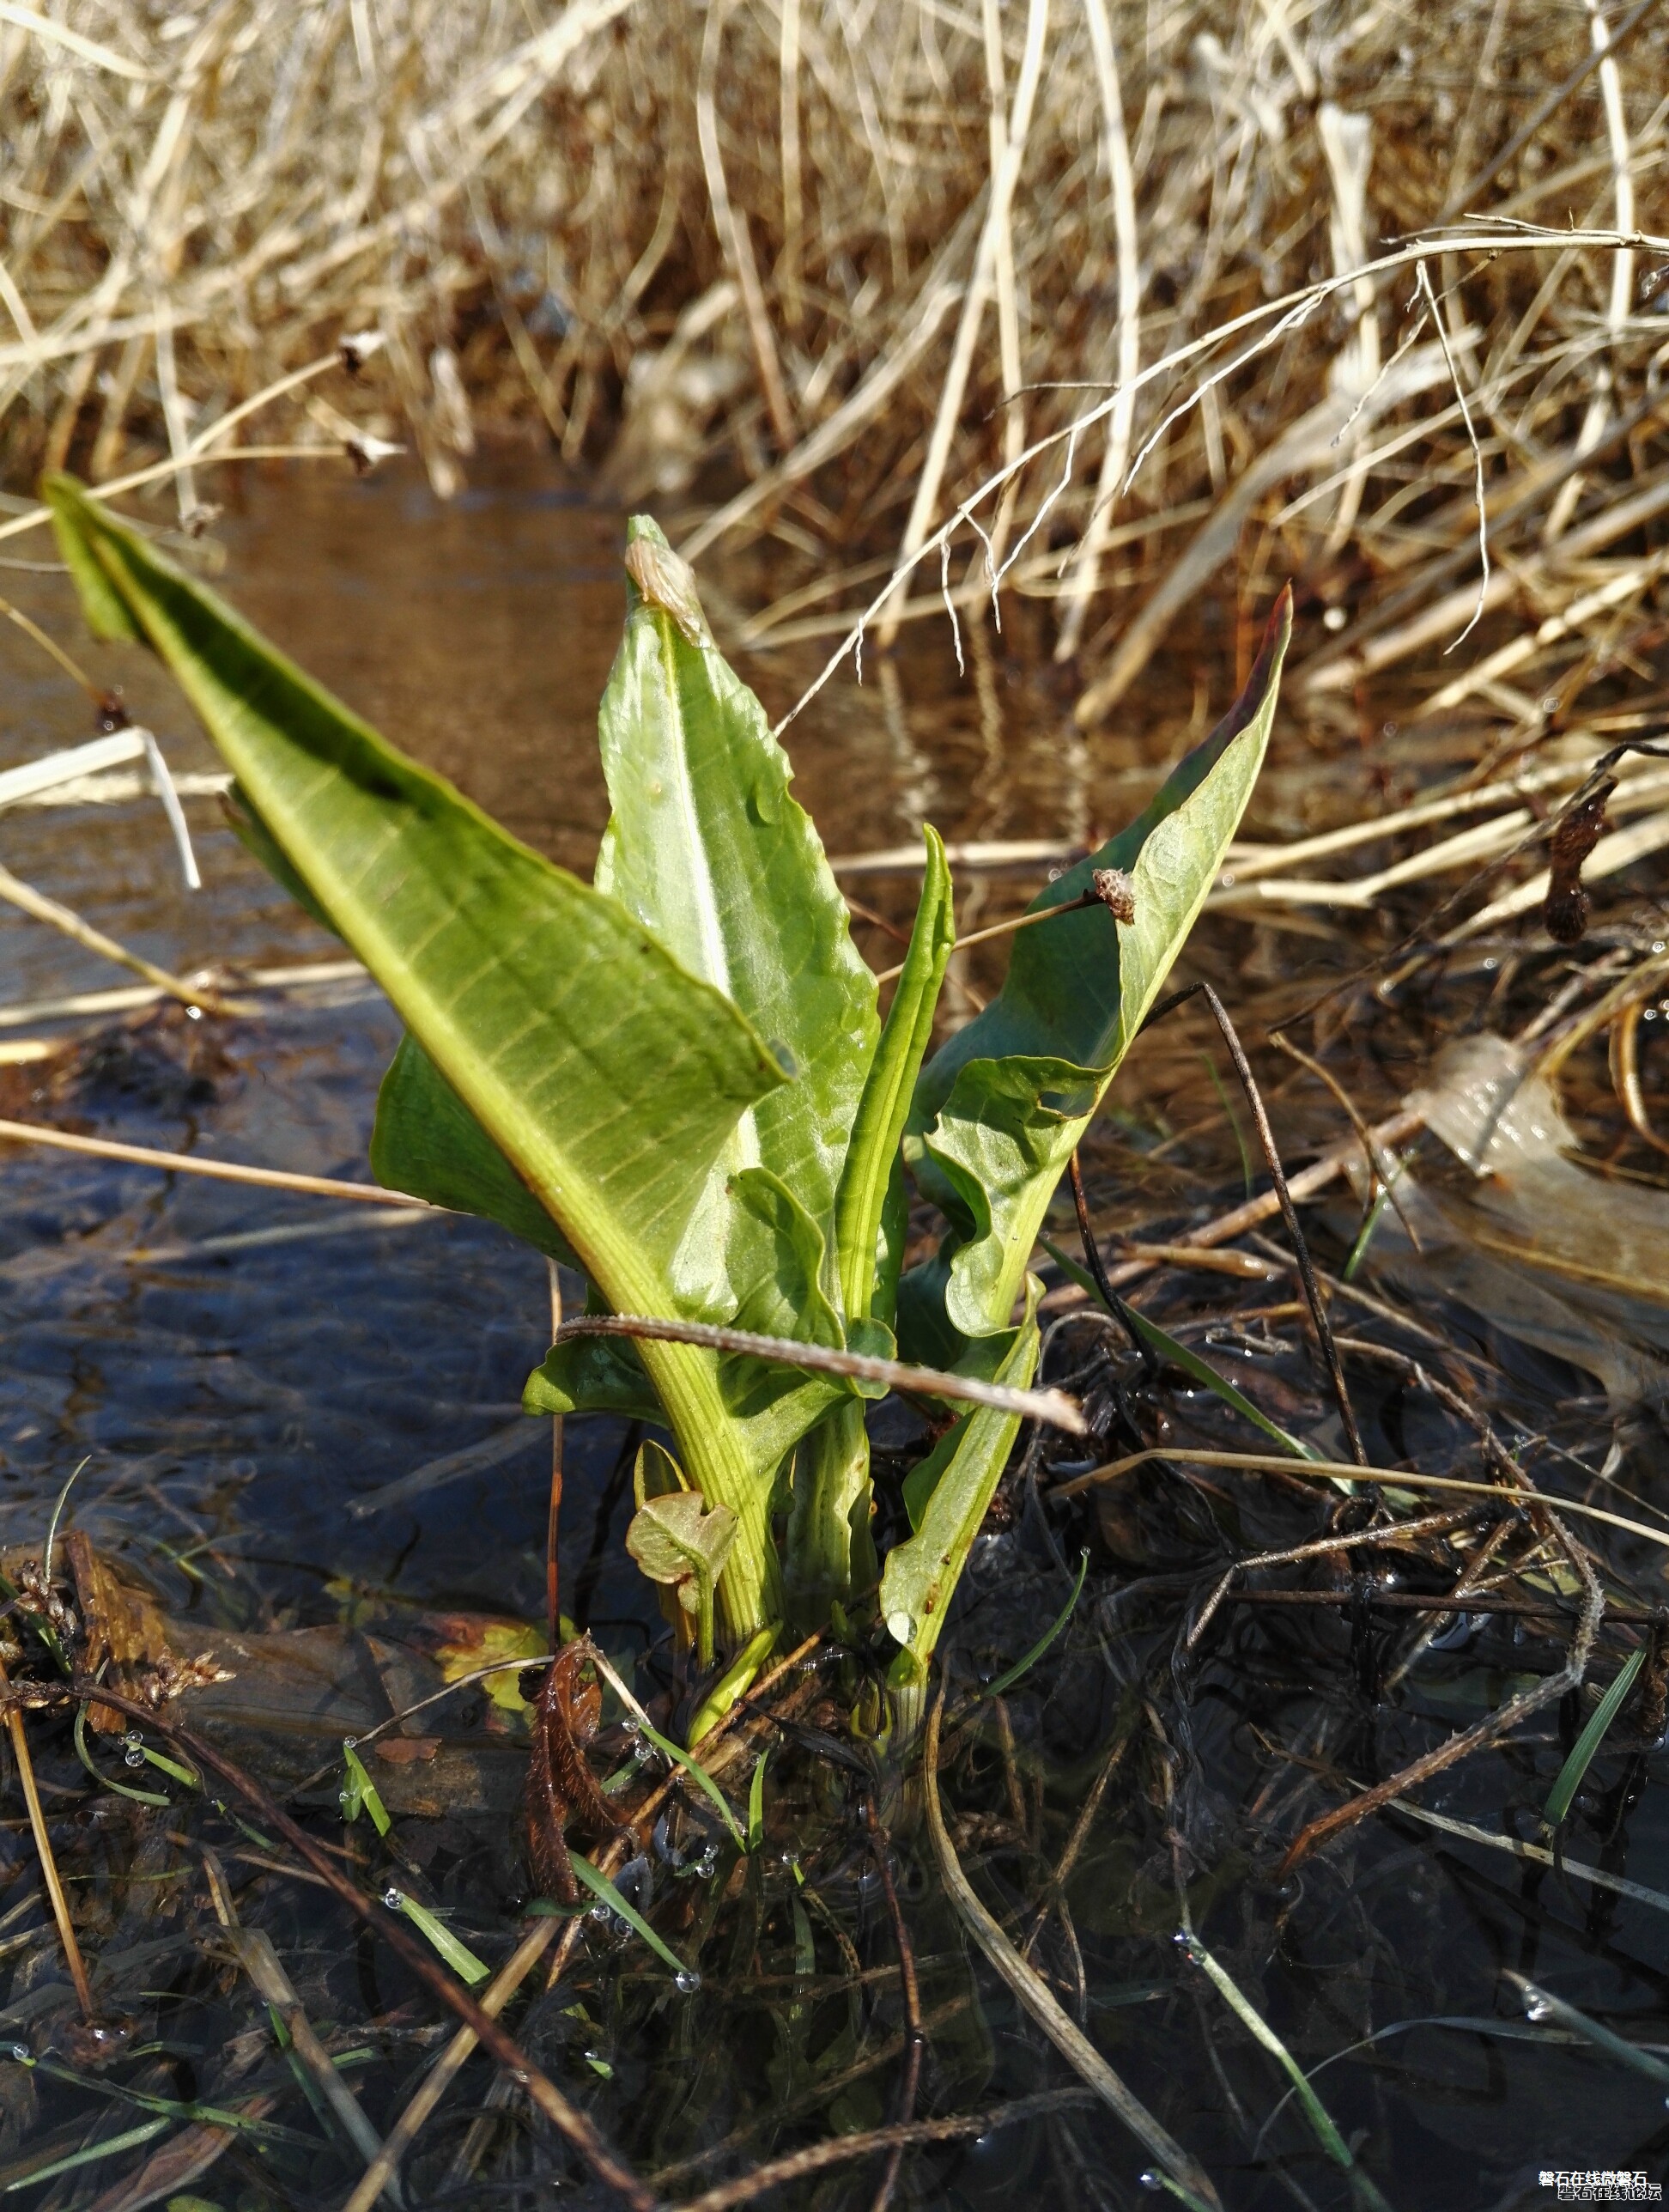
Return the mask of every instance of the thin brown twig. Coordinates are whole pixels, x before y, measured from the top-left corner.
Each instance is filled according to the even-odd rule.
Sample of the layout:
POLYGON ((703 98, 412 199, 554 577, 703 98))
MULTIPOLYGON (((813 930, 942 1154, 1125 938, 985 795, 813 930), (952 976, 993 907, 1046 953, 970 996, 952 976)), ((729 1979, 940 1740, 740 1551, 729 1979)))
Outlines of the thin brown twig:
POLYGON ((87 922, 72 910, 34 889, 3 867, 0 867, 0 898, 35 919, 48 923, 81 945, 133 972, 165 994, 198 1011, 217 1013, 227 1010, 218 994, 190 983, 134 952, 87 922))
POLYGON ((730 2212, 730 2208, 747 2203, 774 2189, 883 2150, 962 2139, 1094 2100, 1089 2091, 1075 2087, 1041 2093, 981 2112, 941 2119, 899 2124, 829 2139, 762 2166, 736 2180, 721 2184, 671 2209, 673 2212, 730 2212))
POLYGON ((563 1323, 556 1341, 599 1334, 686 1343, 804 1369, 883 1383, 893 1388, 985 1406, 1041 1420, 1076 1436, 1089 1433, 1081 1411, 1068 1395, 1055 1389, 1018 1389, 938 1370, 724 1326, 633 1315, 582 1315, 563 1323))
MULTIPOLYGON (((554 1653, 561 1648, 559 1522, 562 1495, 564 1422, 559 1414, 551 1422, 551 1467, 546 1532, 546 1596, 548 1647, 554 1653)), ((550 1340, 555 1343, 563 1319, 561 1289, 557 1263, 554 1259, 548 1259, 550 1340)))
POLYGON ((1204 999, 1223 1036, 1251 1111, 1274 1189, 1275 1199, 1293 1249, 1318 1343, 1326 1364, 1336 1403, 1351 1455, 1360 1467, 1367 1467, 1367 1455, 1355 1416, 1338 1353, 1318 1281, 1258 1085, 1232 1020, 1216 990, 1203 981, 1170 995, 1149 1015, 1147 1027, 1198 994, 1204 999))
POLYGON ((206 1158, 82 1135, 39 1125, 0 1118, 0 1141, 31 1144, 153 1168, 166 1172, 179 1172, 231 1182, 434 1212, 446 1211, 407 1194, 379 1187, 206 1158))
POLYGON ((1257 1569, 1293 1564, 1348 1549, 1391 1546, 1408 1538, 1450 1529, 1470 1516, 1450 1509, 1410 1522, 1390 1523, 1352 1532, 1336 1532, 1302 1545, 1259 1553, 1237 1561, 1224 1572, 1185 1638, 1184 1649, 1193 1652, 1240 1576, 1257 1569))
MULTIPOLYGON (((905 2016, 904 2066, 900 2082, 894 2124, 900 2127, 912 2123, 925 2044, 919 1990, 913 1943, 901 1911, 891 1867, 889 1839, 879 1821, 872 1793, 865 1802, 865 1821, 892 1924, 899 1958, 900 1983, 905 2016)), ((871 2207, 871 2212, 887 2212, 902 2161, 905 2143, 895 2142, 871 2207)))
MULTIPOLYGON (((1485 1593, 1471 1593, 1463 1586, 1450 1595, 1372 1589, 1361 1598, 1352 1589, 1231 1590, 1224 1602, 1232 1605, 1304 1607, 1344 1607, 1363 1602, 1371 1609, 1416 1613, 1465 1614, 1545 1621, 1569 1627, 1578 1615, 1549 1599, 1539 1602, 1493 1597, 1485 1593)), ((1663 1624, 1662 1610, 1607 1605, 1605 1618, 1607 1625, 1657 1628, 1663 1624)))
MULTIPOLYGON (((1272 1189, 1237 1206, 1195 1230, 1179 1233, 1173 1242, 1180 1248, 1211 1249, 1227 1244, 1282 1212, 1278 1194, 1272 1189)), ((1353 1134, 1327 1148, 1314 1162, 1289 1179, 1288 1192, 1294 1203, 1314 1196, 1347 1170, 1359 1146, 1353 1134)), ((1375 1126, 1372 1133, 1381 1146, 1406 1141, 1423 1127, 1423 1115, 1406 1108, 1375 1126)), ((1109 1280, 1118 1288, 1150 1272, 1154 1262, 1132 1259, 1108 1271, 1109 1280)), ((1083 1301, 1086 1295, 1075 1285, 1049 1294, 1046 1304, 1051 1311, 1083 1301)))
POLYGON ((1042 1929, 1081 1855, 1106 1792, 1129 1747, 1132 1734, 1127 1729, 1113 1745, 1083 1803, 1064 1850, 1053 1871, 1027 1936, 1021 1947, 1022 1955, 1029 1959, 1042 1929))
MULTIPOLYGON (((7 1698, 6 1722, 42 1875, 69 1970, 83 2018, 90 2022, 97 2016, 89 1980, 61 1881, 35 1778, 22 1711, 14 1699, 7 1698)), ((0 1662, 0 1690, 9 1686, 3 1662, 0 1662)))
MULTIPOLYGON (((1013 934, 1039 924, 1102 903, 1098 893, 1092 890, 1053 907, 1023 911, 1017 915, 959 937, 951 947, 952 955, 977 945, 1013 934)), ((897 981, 904 972, 902 963, 876 975, 877 985, 897 981)))
POLYGON ((1283 1879, 1316 1850, 1376 1810, 1504 1735, 1550 1704, 1581 1686, 1605 1608, 1604 1591, 1586 1553, 1571 1540, 1557 1516, 1550 1510, 1545 1517, 1586 1589, 1586 1601, 1570 1641, 1564 1666, 1534 1686, 1513 1698, 1472 1729, 1453 1736, 1391 1778, 1308 1822, 1289 1846, 1279 1867, 1283 1879))
POLYGON ((1422 1249, 1417 1231, 1403 1206, 1396 1188, 1402 1168, 1375 1139, 1372 1129, 1342 1082, 1321 1061, 1303 1051, 1280 1029, 1268 1032, 1270 1043, 1301 1065, 1329 1091, 1354 1127, 1362 1146, 1369 1176, 1378 1182, 1417 1255, 1422 1249))
POLYGON ((1169 1443, 1142 1449, 1053 1486, 1047 1494, 1053 1498, 1065 1498, 1101 1483, 1115 1480, 1151 1462, 1174 1462, 1279 1475, 1295 1480, 1361 1481, 1364 1477, 1387 1488, 1452 1492, 1545 1509, 1551 1502, 1560 1511, 1613 1527, 1669 1550, 1669 1531, 1563 1496, 1553 1499, 1528 1486, 1430 1476, 1400 1469, 1368 1468, 1351 1462, 1302 1460, 1287 1455, 1204 1449, 1169 1443))
MULTIPOLYGON (((368 2212, 384 2190, 391 2185, 403 2157, 477 2045, 474 2033, 466 2027, 460 2029, 423 2078, 342 2208, 342 2212, 368 2212)), ((496 2018, 557 1936, 573 1924, 551 1917, 536 1921, 513 1954, 481 1992, 479 2002, 484 2013, 496 2018)))

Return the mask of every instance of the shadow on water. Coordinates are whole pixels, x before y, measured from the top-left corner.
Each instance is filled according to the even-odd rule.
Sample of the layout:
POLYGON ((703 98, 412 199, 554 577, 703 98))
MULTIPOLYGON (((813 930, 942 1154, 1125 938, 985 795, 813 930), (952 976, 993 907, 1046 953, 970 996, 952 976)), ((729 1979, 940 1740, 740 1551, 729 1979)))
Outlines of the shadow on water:
MULTIPOLYGON (((1239 1605, 1195 1660, 1174 1659, 1177 1595, 1238 1553, 1314 1534, 1314 1496, 1254 1498, 1200 1476, 1180 1489, 1143 1476, 1048 1534, 1023 1482, 1011 1486, 969 1573, 959 1645, 989 1676, 1059 1610, 1079 1537, 1096 1553, 1092 1593, 1052 1662, 946 1747, 945 1787, 964 1863, 1024 1927, 1098 1774, 1107 1794, 1034 1954, 1056 1990, 1240 2211, 1369 2201, 1308 2132, 1284 2075, 1172 1948, 1180 1905, 1316 2084, 1399 2212, 1542 2203, 1542 2168, 1662 2168, 1664 2082, 1515 2002, 1502 1970, 1521 1970, 1638 2045, 1669 2045, 1665 1908, 1389 1814, 1280 1880, 1278 1845, 1317 1809, 1316 1771, 1369 1783, 1509 1696, 1548 1641, 1532 1622, 1465 1615, 1398 1701, 1383 1695, 1384 1620, 1239 1605)), ((207 1694, 317 1812, 335 1796, 341 1736, 367 1730, 460 1666, 543 1613, 547 1430, 519 1416, 520 1384, 548 1340, 542 1264, 484 1224, 387 1215, 18 1147, 7 1152, 0 1237, 0 1547, 38 1552, 54 1496, 84 1458, 71 1519, 235 1678, 207 1694)), ((594 714, 620 625, 622 520, 522 456, 502 456, 450 507, 398 468, 360 483, 300 471, 249 481, 218 526, 225 590, 253 620, 373 721, 553 859, 587 873, 605 817, 594 714)), ((703 1990, 683 1996, 618 1928, 596 1927, 569 1976, 521 2012, 516 2031, 672 2200, 792 2142, 885 2124, 903 2040, 887 1911, 827 1749, 858 1686, 837 1668, 784 1757, 771 1851, 702 1892, 703 1990)), ((62 1967, 21 1822, 0 1823, 0 2031, 59 2069, 0 2062, 0 2185, 116 2136, 135 2116, 122 2091, 277 2114, 280 2136, 241 2133, 181 2206, 339 2203, 359 2168, 285 2073, 235 1976, 202 1933, 202 1857, 170 1818, 92 1791, 64 1732, 38 1754, 106 2007, 137 2024, 122 2068, 70 2063, 62 1967)), ((1191 665, 1157 672, 1144 726, 1083 739, 1023 629, 970 634, 965 681, 943 627, 923 628, 860 689, 844 675, 787 733, 798 785, 832 852, 896 846, 929 818, 950 839, 1093 841, 1137 809, 1146 778, 1205 717, 1191 665)), ((376 1085, 398 1033, 380 994, 352 978, 275 989, 258 1019, 0 1013, 0 1112, 157 1146, 361 1180, 376 1085), (70 1036, 69 1050, 31 1060, 16 1041, 70 1036)), ((15 809, 0 825, 4 864, 155 960, 282 969, 331 959, 334 946, 257 871, 207 800, 190 804, 205 889, 184 891, 153 799, 15 809)), ((520 1700, 509 1687, 400 1731, 373 1771, 395 1815, 392 1864, 495 1966, 516 1940, 520 1700)), ((270 1879, 269 1840, 207 1816, 246 1920, 266 1929, 379 2130, 401 2112, 440 2033, 411 1985, 318 1892, 270 1879)), ((1150 1039, 1089 1161, 1100 1227, 1202 1218, 1250 1184, 1205 1028, 1174 1024, 1150 1039)), ((977 2109, 1066 2078, 995 1984, 975 1973, 906 1807, 897 1832, 930 2039, 920 2110, 977 2109)), ((907 2161, 895 2203, 980 2207, 1042 2186, 1073 2206, 1146 2203, 1136 2148, 1109 2116, 1083 2105, 907 2161)), ((1425 1324, 1511 1435, 1597 1463, 1610 1434, 1605 1399, 1533 1333, 1495 1332, 1459 1279, 1423 1282, 1425 1324)), ((1338 1450, 1278 1252, 1266 1287, 1168 1274, 1156 1306, 1275 1416, 1338 1450)), ((565 1598, 623 1667, 638 1663, 659 1621, 616 1543, 628 1434, 603 1418, 568 1424, 561 1533, 565 1598)), ((554 2145, 513 2081, 479 2063, 406 2168, 410 2203, 549 2203, 554 2145)), ((1565 1836, 1572 1859, 1669 1887, 1669 1820, 1654 1746, 1599 1767, 1565 1836)), ((1570 1700, 1429 1792, 1429 1810, 1526 1838, 1581 1717, 1570 1700)), ((1356 956, 1348 932, 1290 935, 1216 922, 1202 957, 1272 1024, 1356 956)), ((88 735, 86 702, 11 629, 0 629, 0 769, 88 735)), ((93 957, 9 909, 0 913, 9 1007, 122 985, 93 957)), ((1446 1451, 1449 1429, 1418 1389, 1389 1380, 1358 1401, 1375 1458, 1446 1451)), ((1358 1047, 1362 1105, 1382 1113, 1423 1071, 1430 1031, 1391 1013, 1358 1047)), ((181 775, 216 766, 167 682, 130 653, 119 678, 181 775)), ((1271 1085, 1282 1144, 1296 1151, 1338 1135, 1337 1109, 1289 1072, 1271 1085)), ((850 878, 877 962, 913 900, 907 875, 850 878)), ((42 2203, 127 2207, 113 2154, 46 2181, 42 2203)), ((1284 738, 1269 771, 1278 814, 1344 773, 1284 738)), ((80 637, 63 579, 19 575, 6 586, 66 640, 80 637)), ((743 665, 776 714, 816 670, 804 649, 743 665)), ((1179 1384, 1167 1432, 1243 1445, 1211 1400, 1179 1384)), ((828 2208, 871 2201, 874 2161, 776 2199, 828 2208)), ((1662 1467, 1657 1418, 1641 1401, 1619 1477, 1638 1487, 1662 1467)), ((962 927, 1015 904, 1013 884, 989 874, 964 884, 962 927)), ((700 1808, 669 1834, 662 1882, 700 1869, 700 1808)), ((1337 1266, 1357 1225, 1342 1200, 1320 1235, 1337 1266)), ((1640 1553, 1636 1599, 1655 1604, 1661 1554, 1640 1553)), ((1001 970, 977 959, 959 975, 965 1004, 1001 970)), ((1200 661, 1224 697, 1218 640, 1201 632, 1200 661)))

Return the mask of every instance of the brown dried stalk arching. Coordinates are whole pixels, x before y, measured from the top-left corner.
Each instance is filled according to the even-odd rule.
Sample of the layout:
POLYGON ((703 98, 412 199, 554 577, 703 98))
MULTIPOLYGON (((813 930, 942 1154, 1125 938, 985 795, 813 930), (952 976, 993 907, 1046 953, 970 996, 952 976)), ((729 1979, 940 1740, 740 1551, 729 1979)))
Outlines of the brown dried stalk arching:
MULTIPOLYGON (((1464 214, 1663 231, 1662 21, 1636 7, 1599 52, 1581 14, 1515 18, 1512 69, 1491 67, 1488 16, 1283 10, 997 5, 961 16, 917 0, 723 0, 682 15, 644 0, 577 0, 546 25, 481 0, 282 9, 269 0, 163 18, 124 0, 70 0, 52 26, 0 25, 0 127, 9 147, 0 437, 15 481, 66 458, 106 477, 137 453, 172 459, 182 520, 207 514, 192 448, 216 415, 346 332, 373 328, 387 341, 355 393, 292 399, 262 425, 340 452, 343 430, 416 441, 440 490, 462 483, 478 418, 535 422, 574 460, 612 447, 622 489, 707 500, 711 463, 748 488, 724 507, 724 544, 771 533, 816 579, 791 574, 762 638, 840 633, 853 583, 828 564, 926 541, 930 579, 892 595, 888 619, 938 606, 931 531, 981 478, 1108 400, 1080 438, 1020 465, 945 564, 948 597, 978 599, 993 549, 1017 593, 1063 603, 1063 642, 1094 678, 1132 613, 1144 612, 1120 667, 1162 629, 1167 571, 1204 586, 1232 553, 1242 507, 1279 512, 1271 550, 1338 611, 1429 605, 1441 574, 1476 605, 1480 479, 1489 548, 1564 555, 1656 402, 1650 255, 1581 240, 1481 256, 1441 240, 1440 339, 1410 306, 1415 268, 1357 278, 1348 262, 1464 214), (1177 358, 1332 264, 1338 295, 1298 313, 1268 349, 1177 358), (1610 302, 1596 329, 1585 287, 1610 302)), ((1489 561, 1491 606, 1514 589, 1489 561)))

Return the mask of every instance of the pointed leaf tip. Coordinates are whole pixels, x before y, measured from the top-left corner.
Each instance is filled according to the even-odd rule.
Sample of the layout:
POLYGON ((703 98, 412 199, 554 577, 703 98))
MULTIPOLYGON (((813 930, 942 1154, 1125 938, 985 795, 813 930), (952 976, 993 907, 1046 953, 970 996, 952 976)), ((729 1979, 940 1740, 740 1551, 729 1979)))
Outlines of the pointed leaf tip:
POLYGON ((1290 640, 1293 619, 1294 599, 1292 584, 1290 580, 1284 584, 1267 617, 1260 648, 1259 659, 1278 642, 1283 651, 1290 640))

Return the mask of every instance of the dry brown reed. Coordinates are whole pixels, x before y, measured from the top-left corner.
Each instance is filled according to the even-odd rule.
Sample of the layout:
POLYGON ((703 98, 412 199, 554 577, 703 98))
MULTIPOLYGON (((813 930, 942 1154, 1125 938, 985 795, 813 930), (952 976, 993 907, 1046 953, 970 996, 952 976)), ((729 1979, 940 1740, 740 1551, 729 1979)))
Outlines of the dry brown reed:
POLYGON ((1518 733, 1546 720, 1545 673, 1615 666, 1641 634, 1661 562, 1606 556, 1669 506, 1660 417, 1669 21, 1653 10, 1501 0, 1426 9, 1312 0, 717 0, 675 10, 664 1, 228 0, 168 12, 159 0, 46 0, 0 9, 0 302, 15 329, 0 347, 0 436, 15 483, 67 458, 97 477, 171 455, 181 518, 202 520, 203 434, 229 409, 348 332, 374 328, 386 341, 357 390, 308 383, 260 414, 259 434, 341 450, 346 433, 414 439, 440 491, 461 483, 479 417, 540 423, 570 462, 604 458, 620 490, 669 508, 693 555, 770 539, 773 602, 745 622, 754 646, 844 634, 867 605, 881 641, 912 614, 976 604, 998 568, 1008 592, 1046 603, 1052 649, 1081 672, 1079 720, 1112 714, 1190 602, 1212 586, 1250 609, 1290 572, 1330 627, 1300 675, 1310 711, 1350 724, 1358 682, 1504 608, 1534 615, 1534 651, 1456 669, 1440 704, 1479 698, 1518 733))

